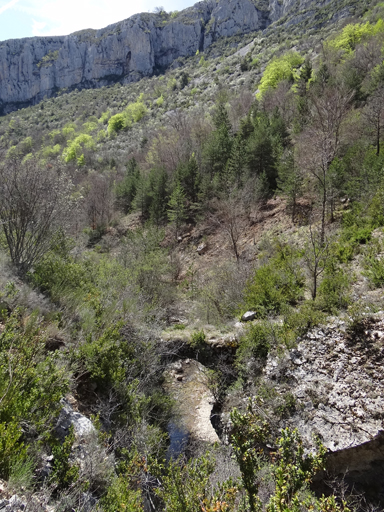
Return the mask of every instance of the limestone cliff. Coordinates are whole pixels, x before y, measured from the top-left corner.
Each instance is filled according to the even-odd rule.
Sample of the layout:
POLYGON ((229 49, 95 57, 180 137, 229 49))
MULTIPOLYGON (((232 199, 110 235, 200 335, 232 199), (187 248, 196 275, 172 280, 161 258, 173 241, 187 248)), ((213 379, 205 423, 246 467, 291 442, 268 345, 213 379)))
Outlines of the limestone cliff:
POLYGON ((138 80, 166 67, 179 57, 194 55, 197 50, 203 50, 218 38, 265 28, 269 22, 268 13, 257 8, 251 0, 221 0, 217 2, 201 2, 175 16, 156 14, 142 13, 100 30, 86 30, 62 37, 39 37, 5 41, 0 43, 0 113, 6 113, 24 106, 37 103, 46 96, 51 96, 60 90, 65 89, 98 87, 119 81, 125 83, 138 80))
MULTIPOLYGON (((99 30, 88 29, 67 36, 27 38, 0 42, 0 115, 33 104, 64 90, 99 87, 118 82, 125 83, 132 82, 166 68, 177 58, 194 55, 197 50, 203 51, 217 39, 264 29, 289 11, 298 12, 314 0, 205 0, 177 14, 156 13, 143 13, 99 30)), ((321 5, 328 1, 322 0, 321 5)))

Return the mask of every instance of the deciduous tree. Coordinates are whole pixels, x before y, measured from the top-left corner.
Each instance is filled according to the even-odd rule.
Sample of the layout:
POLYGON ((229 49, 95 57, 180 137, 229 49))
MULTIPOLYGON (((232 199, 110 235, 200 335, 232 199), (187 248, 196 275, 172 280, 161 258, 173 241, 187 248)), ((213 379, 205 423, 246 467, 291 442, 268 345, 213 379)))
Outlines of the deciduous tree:
POLYGON ((0 222, 10 254, 13 263, 21 274, 28 272, 33 265, 39 261, 50 248, 58 233, 68 225, 70 210, 75 206, 74 187, 71 180, 62 167, 44 166, 34 157, 24 162, 18 160, 6 161, 0 165, 0 222))

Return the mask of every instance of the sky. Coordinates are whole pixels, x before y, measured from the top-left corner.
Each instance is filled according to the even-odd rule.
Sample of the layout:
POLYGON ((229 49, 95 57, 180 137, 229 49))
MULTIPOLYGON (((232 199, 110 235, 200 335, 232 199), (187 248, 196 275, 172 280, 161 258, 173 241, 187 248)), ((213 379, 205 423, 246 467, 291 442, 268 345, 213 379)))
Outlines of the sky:
POLYGON ((127 18, 138 12, 152 12, 157 7, 161 6, 167 11, 181 10, 194 4, 199 0, 69 0, 0 0, 0 41, 13 38, 40 36, 65 35, 80 30, 89 28, 98 29, 127 18))

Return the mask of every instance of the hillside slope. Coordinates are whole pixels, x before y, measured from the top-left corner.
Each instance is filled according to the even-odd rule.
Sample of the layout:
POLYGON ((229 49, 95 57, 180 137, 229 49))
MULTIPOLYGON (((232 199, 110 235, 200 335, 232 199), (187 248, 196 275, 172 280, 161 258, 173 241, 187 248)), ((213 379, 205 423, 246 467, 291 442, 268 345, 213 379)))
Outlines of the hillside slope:
MULTIPOLYGON (((318 2, 311 0, 285 0, 281 3, 277 0, 221 0, 217 3, 207 0, 185 10, 168 14, 163 11, 157 14, 142 13, 100 30, 85 30, 63 37, 39 37, 5 41, 0 43, 0 115, 37 103, 43 99, 69 90, 99 87, 116 83, 129 83, 151 75, 170 66, 176 59, 193 55, 198 51, 204 51, 220 38, 244 34, 264 29, 284 16, 291 14, 285 23, 294 24, 307 18, 313 18, 318 10, 329 2, 325 0, 318 2)), ((337 19, 340 8, 344 16, 351 13, 351 2, 347 8, 343 2, 334 2, 333 17, 337 19)))

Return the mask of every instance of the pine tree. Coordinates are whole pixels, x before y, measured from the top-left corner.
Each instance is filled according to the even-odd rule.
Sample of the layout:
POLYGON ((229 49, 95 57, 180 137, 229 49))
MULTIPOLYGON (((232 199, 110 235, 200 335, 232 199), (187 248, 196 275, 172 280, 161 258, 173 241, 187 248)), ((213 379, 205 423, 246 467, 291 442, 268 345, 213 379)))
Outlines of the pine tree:
POLYGON ((219 104, 214 115, 214 124, 216 129, 212 132, 203 149, 203 160, 206 168, 212 178, 217 174, 221 175, 224 171, 231 154, 232 145, 231 126, 228 115, 224 105, 219 104))
POLYGON ((231 154, 226 167, 225 177, 226 185, 227 189, 233 188, 235 184, 239 189, 242 184, 242 179, 244 175, 247 165, 247 156, 245 144, 241 137, 237 136, 234 140, 232 147, 231 154))
POLYGON ((180 165, 177 172, 178 179, 185 192, 188 199, 193 203, 197 203, 201 182, 201 176, 198 165, 196 159, 194 152, 187 162, 180 165))
POLYGON ((151 170, 149 179, 150 183, 150 188, 151 202, 149 210, 151 219, 155 224, 159 225, 164 219, 166 215, 166 208, 168 197, 167 185, 168 177, 166 172, 164 168, 160 169, 155 168, 151 170))
POLYGON ((136 196, 135 194, 134 205, 135 209, 139 210, 143 218, 148 218, 149 214, 149 210, 151 202, 150 187, 149 179, 144 173, 140 173, 137 183, 136 196))
POLYGON ((126 172, 124 177, 122 181, 117 185, 116 190, 116 194, 118 203, 125 213, 129 213, 133 206, 133 202, 136 195, 137 190, 138 182, 140 178, 140 170, 136 160, 133 157, 127 164, 126 168, 126 172))
POLYGON ((185 220, 186 216, 186 207, 185 205, 186 199, 184 191, 179 182, 178 181, 171 195, 170 199, 168 203, 168 209, 167 213, 169 221, 174 224, 175 230, 175 238, 177 239, 181 223, 185 220))
POLYGON ((291 214, 292 222, 295 222, 297 210, 297 199, 301 196, 303 185, 303 174, 295 162, 294 153, 292 149, 286 150, 286 152, 280 162, 278 168, 278 174, 277 183, 279 188, 287 199, 288 206, 291 210, 291 214))

